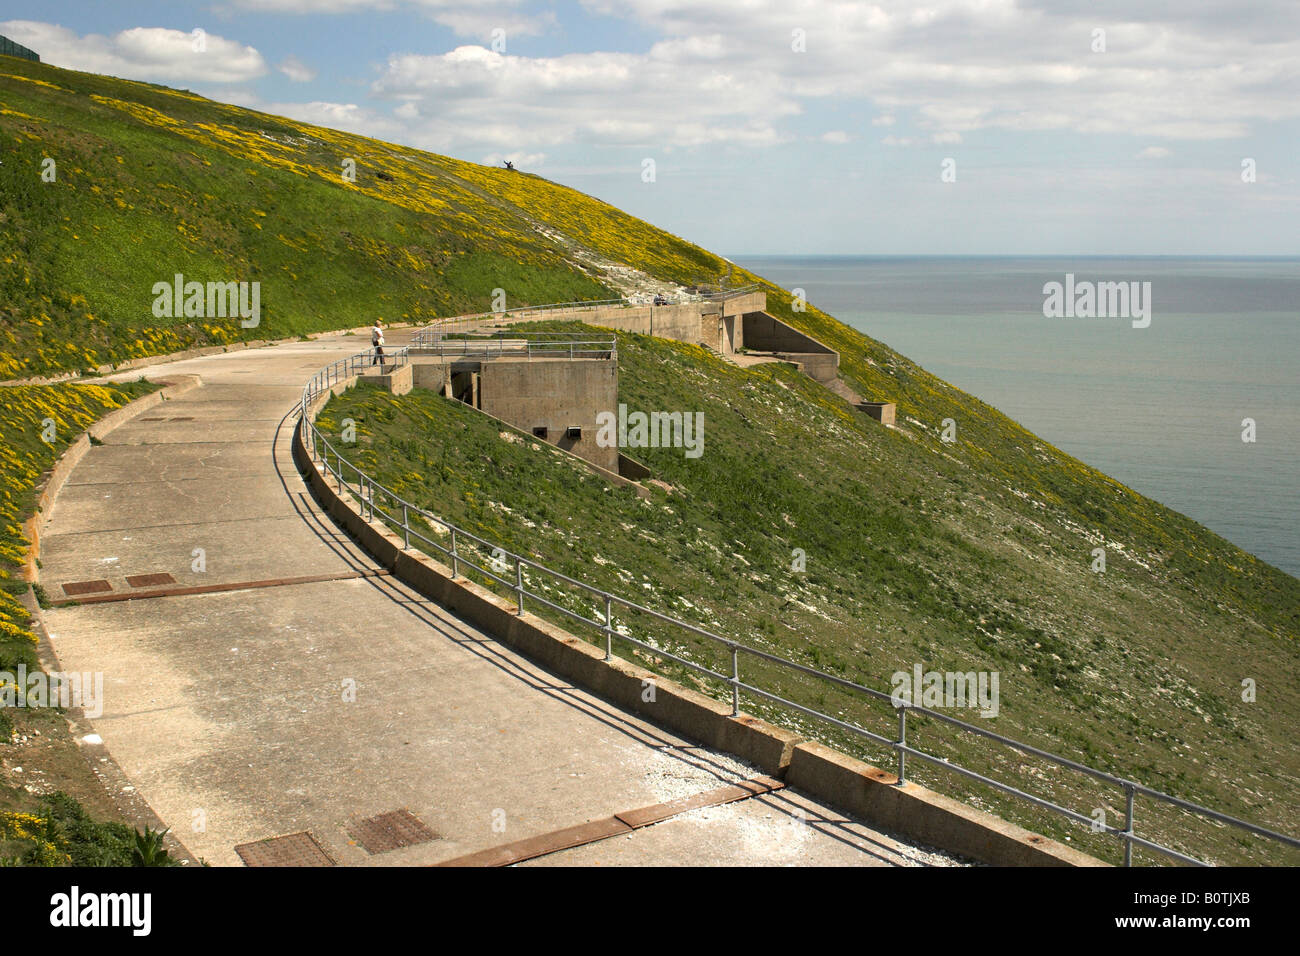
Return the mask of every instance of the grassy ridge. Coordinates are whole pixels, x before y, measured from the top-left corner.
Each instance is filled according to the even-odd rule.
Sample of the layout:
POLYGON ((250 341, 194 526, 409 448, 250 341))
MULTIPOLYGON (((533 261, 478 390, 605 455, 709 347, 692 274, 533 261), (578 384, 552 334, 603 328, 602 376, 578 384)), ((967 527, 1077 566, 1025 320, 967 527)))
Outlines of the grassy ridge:
POLYGON ((510 305, 605 297, 604 285, 568 261, 555 243, 538 235, 531 224, 442 173, 436 164, 381 143, 218 104, 181 92, 4 58, 0 62, 0 367, 0 379, 54 373, 205 344, 281 337, 384 320, 414 321, 490 307, 493 288, 505 288, 510 305), (260 281, 262 314, 259 327, 246 330, 233 320, 154 318, 152 286, 179 273, 194 281, 260 281), (344 159, 356 162, 355 183, 343 180, 344 159), (55 182, 43 182, 44 159, 54 159, 55 182))

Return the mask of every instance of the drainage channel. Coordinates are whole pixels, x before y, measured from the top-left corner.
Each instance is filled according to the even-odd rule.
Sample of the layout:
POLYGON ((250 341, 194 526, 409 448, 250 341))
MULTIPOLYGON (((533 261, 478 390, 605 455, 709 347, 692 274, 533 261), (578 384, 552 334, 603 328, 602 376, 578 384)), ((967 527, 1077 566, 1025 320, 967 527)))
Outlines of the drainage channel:
POLYGON ((111 593, 86 593, 91 592, 111 592, 111 585, 107 580, 70 583, 63 586, 67 599, 58 603, 83 605, 119 602, 146 599, 195 595, 346 580, 389 576, 391 572, 386 569, 369 569, 359 571, 196 586, 183 586, 111 593))

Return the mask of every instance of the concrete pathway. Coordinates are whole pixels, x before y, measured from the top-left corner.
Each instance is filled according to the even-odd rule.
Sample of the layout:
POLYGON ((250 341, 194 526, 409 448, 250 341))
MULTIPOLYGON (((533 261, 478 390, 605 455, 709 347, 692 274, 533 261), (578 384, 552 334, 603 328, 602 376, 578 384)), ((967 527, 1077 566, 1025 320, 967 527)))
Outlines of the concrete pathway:
MULTIPOLYGON (((632 717, 557 678, 388 577, 372 576, 376 566, 318 509, 291 462, 292 411, 305 381, 322 365, 365 347, 361 337, 350 336, 188 360, 147 369, 148 378, 195 372, 204 385, 125 424, 89 451, 57 498, 42 540, 42 581, 53 601, 64 599, 63 584, 105 580, 117 595, 133 591, 128 576, 166 574, 179 586, 228 585, 227 591, 55 608, 44 615, 62 669, 104 674, 104 711, 92 724, 130 784, 193 853, 215 865, 241 865, 236 845, 306 831, 340 865, 429 864, 756 776, 754 769, 632 717), (437 835, 429 841, 372 855, 349 834, 359 820, 406 808, 437 835), (331 580, 242 590, 239 584, 324 575, 331 580)), ((950 864, 950 859, 903 844, 789 790, 696 811, 622 837, 537 858, 532 864, 950 864)))

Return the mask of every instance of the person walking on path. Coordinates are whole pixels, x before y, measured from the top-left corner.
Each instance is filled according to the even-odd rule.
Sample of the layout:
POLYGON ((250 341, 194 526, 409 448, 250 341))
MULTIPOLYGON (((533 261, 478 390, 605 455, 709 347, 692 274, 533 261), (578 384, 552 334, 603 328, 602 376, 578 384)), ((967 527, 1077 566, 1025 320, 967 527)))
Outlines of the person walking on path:
POLYGON ((379 364, 382 369, 384 356, 383 354, 384 338, 382 320, 377 319, 371 329, 372 348, 374 349, 375 355, 372 364, 379 364))

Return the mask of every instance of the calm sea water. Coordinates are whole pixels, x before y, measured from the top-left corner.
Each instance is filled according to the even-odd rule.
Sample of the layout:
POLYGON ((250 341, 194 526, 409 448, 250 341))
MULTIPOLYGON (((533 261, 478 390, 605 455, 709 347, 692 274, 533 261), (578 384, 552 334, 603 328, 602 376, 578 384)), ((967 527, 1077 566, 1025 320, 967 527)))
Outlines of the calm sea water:
POLYGON ((1293 576, 1300 572, 1300 259, 745 257, 735 261, 786 288, 804 288, 809 301, 995 407, 1070 454, 1193 519, 1293 576), (1152 322, 1141 330, 1122 318, 1044 318, 1044 283, 1064 281, 1068 272, 1079 282, 1151 282, 1152 322), (1256 442, 1242 442, 1243 420, 1256 421, 1256 442))

